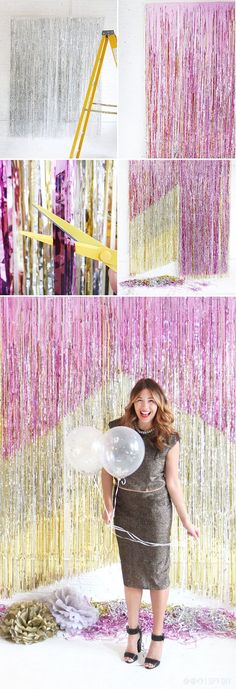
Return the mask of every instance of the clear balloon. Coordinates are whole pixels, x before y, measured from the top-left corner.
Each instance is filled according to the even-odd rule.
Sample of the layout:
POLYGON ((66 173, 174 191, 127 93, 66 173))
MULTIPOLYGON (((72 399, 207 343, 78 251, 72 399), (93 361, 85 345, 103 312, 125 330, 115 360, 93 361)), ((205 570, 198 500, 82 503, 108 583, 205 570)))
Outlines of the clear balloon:
POLYGON ((88 426, 84 426, 73 429, 65 438, 64 446, 65 458, 68 464, 78 471, 90 475, 96 474, 101 470, 103 463, 103 456, 104 452, 103 443, 103 433, 97 429, 88 426))
POLYGON ((118 426, 108 430, 103 437, 104 452, 103 461, 103 466, 108 473, 119 479, 126 477, 135 472, 141 464, 144 458, 145 450, 145 446, 142 438, 135 430, 124 426, 118 426))

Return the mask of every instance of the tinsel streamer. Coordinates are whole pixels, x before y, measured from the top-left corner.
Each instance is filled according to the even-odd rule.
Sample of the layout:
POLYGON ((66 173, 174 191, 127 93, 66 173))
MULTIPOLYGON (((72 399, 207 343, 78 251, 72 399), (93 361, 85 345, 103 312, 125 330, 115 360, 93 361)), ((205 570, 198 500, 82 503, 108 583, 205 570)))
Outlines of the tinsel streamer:
MULTIPOLYGON (((222 608, 189 607, 185 606, 168 606, 165 614, 163 630, 166 638, 176 640, 183 643, 190 642, 194 642, 198 639, 210 636, 215 636, 221 638, 236 638, 236 617, 234 613, 222 608)), ((94 626, 87 629, 82 629, 80 635, 87 639, 102 639, 112 637, 126 638, 127 608, 124 601, 110 601, 106 603, 98 603, 97 606, 100 612, 100 616, 98 621, 94 626)), ((144 634, 152 632, 153 626, 153 614, 150 605, 142 605, 140 610, 139 619, 140 626, 144 634)), ((74 638, 72 632, 67 638, 74 638)))
POLYGON ((109 224, 113 197, 113 177, 114 165, 113 161, 71 161, 28 161, 0 161, 0 294, 58 295, 63 294, 104 294, 108 292, 109 286, 107 281, 108 269, 103 263, 75 255, 74 241, 39 213, 33 204, 39 204, 67 220, 86 233, 113 248, 109 224), (21 230, 53 236, 53 247, 21 235, 21 230), (111 207, 107 204, 109 194, 111 207))
POLYGON ((180 276, 205 276, 225 274, 228 269, 230 202, 229 188, 230 168, 230 161, 129 161, 129 197, 130 213, 129 236, 129 252, 130 274, 139 273, 178 260, 180 276))
POLYGON ((229 203, 229 179, 230 165, 229 161, 180 161, 179 180, 181 192, 180 197, 180 239, 179 243, 180 251, 180 274, 185 275, 216 275, 225 274, 228 269, 229 231, 230 208, 229 203))
POLYGON ((121 415, 128 400, 131 388, 141 376, 152 377, 160 382, 173 406, 176 426, 181 436, 180 476, 188 511, 192 520, 201 528, 201 542, 198 548, 187 536, 174 511, 171 554, 171 580, 173 584, 235 603, 235 529, 236 423, 235 404, 236 300, 232 298, 121 298, 55 298, 40 299, 4 297, 0 302, 2 369, 2 418, 1 423, 2 455, 0 483, 1 525, 3 536, 0 553, 2 590, 8 594, 15 590, 25 590, 57 579, 110 563, 118 557, 111 531, 101 521, 102 504, 97 480, 78 474, 64 462, 64 435, 76 426, 88 425, 107 430, 109 420, 121 415))
MULTIPOLYGON (((74 259, 74 241, 54 224, 53 229, 54 263, 54 290, 56 295, 72 293, 73 267, 74 259)), ((58 160, 55 170, 55 201, 53 211, 55 214, 69 222, 71 221, 71 184, 70 165, 68 160, 61 164, 58 160)))
POLYGON ((234 112, 235 74, 235 50, 234 29, 235 7, 234 2, 166 3, 151 3, 146 6, 145 49, 146 59, 146 110, 147 158, 233 158, 235 154, 234 112))
MULTIPOLYGON (((11 61, 10 84, 10 136, 48 136, 52 137, 69 136, 74 133, 82 106, 100 41, 103 24, 103 18, 74 18, 52 17, 39 18, 25 17, 18 17, 11 20, 11 61)), ((99 132, 100 122, 100 115, 93 115, 94 121, 99 132)))
POLYGON ((146 287, 165 286, 176 285, 181 285, 185 282, 183 278, 177 278, 167 275, 162 276, 158 276, 150 278, 136 278, 124 281, 120 283, 121 286, 134 287, 140 287, 138 286, 146 287))
POLYGON ((11 166, 10 161, 0 161, 0 294, 11 294, 13 291, 12 257, 13 248, 12 231, 12 198, 8 199, 9 175, 11 166))
MULTIPOLYGON (((133 278, 120 282, 120 286, 127 290, 122 292, 124 296, 132 295, 132 292, 137 296, 145 295, 143 288, 155 288, 155 296, 158 295, 156 288, 168 288, 168 296, 170 296, 169 292, 171 291, 173 296, 177 296, 185 289, 195 292, 202 292, 205 287, 209 286, 209 283, 205 281, 187 280, 184 278, 179 278, 165 275, 163 276, 157 276, 150 278, 133 278), (141 287, 141 292, 135 291, 141 287)), ((153 296, 153 291, 150 295, 153 296)))

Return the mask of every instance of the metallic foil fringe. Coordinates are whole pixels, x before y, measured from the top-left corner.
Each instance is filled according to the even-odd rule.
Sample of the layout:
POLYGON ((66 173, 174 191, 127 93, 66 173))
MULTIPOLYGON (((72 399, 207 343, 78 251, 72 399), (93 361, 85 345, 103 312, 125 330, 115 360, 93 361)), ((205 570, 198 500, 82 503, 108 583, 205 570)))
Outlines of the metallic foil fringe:
MULTIPOLYGON (((18 17, 11 20, 11 60, 10 83, 10 136, 37 136, 50 137, 69 136, 74 134, 88 85, 99 44, 103 25, 103 18, 78 18, 48 17, 44 18, 18 17)), ((100 126, 100 115, 94 115, 93 120, 99 132, 100 126)))
POLYGON ((0 162, 0 293, 5 295, 20 294, 33 295, 72 294, 91 295, 105 294, 109 291, 108 276, 108 269, 100 262, 75 255, 73 240, 52 224, 33 207, 34 202, 56 213, 106 245, 114 248, 112 224, 113 202, 113 187, 114 165, 112 160, 64 161, 4 161, 0 162), (53 247, 21 235, 20 230, 46 234, 53 236, 53 247))
MULTIPOLYGON (((163 630, 166 638, 173 639, 183 643, 196 643, 197 640, 209 636, 214 636, 222 638, 236 638, 236 616, 231 612, 222 608, 215 609, 203 607, 172 606, 168 605, 165 613, 163 630)), ((124 601, 113 600, 115 601, 92 603, 98 607, 100 614, 98 622, 94 625, 81 631, 81 637, 91 640, 93 639, 116 638, 123 639, 127 633, 126 629, 127 617, 127 608, 124 601)), ((139 619, 139 623, 143 633, 146 634, 152 632, 153 626, 153 616, 151 605, 145 604, 141 604, 139 619)), ((70 634, 65 635, 68 639, 73 638, 79 634, 70 634)))
POLYGON ((230 211, 230 195, 229 191, 230 161, 204 161, 129 161, 129 252, 130 274, 137 274, 169 263, 173 261, 178 261, 180 276, 206 276, 227 274, 228 266, 230 211))
POLYGON ((202 531, 199 545, 187 536, 174 510, 171 553, 171 583, 235 604, 236 549, 235 537, 236 423, 235 406, 236 298, 119 298, 52 298, 39 298, 6 298, 0 300, 1 320, 1 435, 0 490, 1 518, 0 572, 1 590, 5 596, 17 590, 25 590, 110 563, 117 559, 117 550, 111 531, 104 526, 101 517, 102 504, 99 480, 80 475, 64 463, 64 436, 76 425, 88 425, 107 430, 109 420, 121 414, 128 399, 131 386, 142 376, 152 376, 163 386, 175 412, 175 425, 181 436, 180 476, 188 511, 193 521, 202 531))
POLYGON ((145 52, 146 56, 146 122, 147 158, 231 158, 235 157, 234 111, 235 77, 235 6, 233 2, 165 3, 151 3, 146 6, 145 52))

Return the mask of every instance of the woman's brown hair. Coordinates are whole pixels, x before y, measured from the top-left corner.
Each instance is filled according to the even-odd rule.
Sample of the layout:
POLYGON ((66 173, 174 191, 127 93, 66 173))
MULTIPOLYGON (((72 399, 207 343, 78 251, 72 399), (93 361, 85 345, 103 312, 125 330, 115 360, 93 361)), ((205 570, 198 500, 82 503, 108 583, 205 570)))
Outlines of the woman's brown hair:
POLYGON ((137 427, 138 419, 135 411, 134 404, 139 395, 144 389, 148 389, 157 405, 157 411, 153 421, 153 433, 149 440, 151 444, 162 450, 164 446, 168 446, 169 442, 171 436, 175 435, 178 441, 180 437, 173 427, 174 417, 164 391, 158 383, 152 379, 148 378, 143 378, 138 381, 131 391, 129 402, 125 409, 125 413, 120 420, 120 425, 124 425, 133 428, 137 427))

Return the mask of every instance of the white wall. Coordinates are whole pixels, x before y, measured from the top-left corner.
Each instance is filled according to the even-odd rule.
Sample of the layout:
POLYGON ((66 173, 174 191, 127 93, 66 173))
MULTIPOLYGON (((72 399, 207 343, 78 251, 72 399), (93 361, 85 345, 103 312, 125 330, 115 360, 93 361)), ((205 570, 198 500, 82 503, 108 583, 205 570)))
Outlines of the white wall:
MULTIPOLYGON (((1 85, 0 112, 0 158, 67 158, 72 144, 71 138, 58 139, 9 137, 8 133, 9 125, 10 69, 10 19, 14 16, 36 16, 81 17, 104 16, 104 29, 114 29, 117 33, 117 0, 0 0, 0 63, 1 85)), ((115 116, 103 115, 102 120, 102 128, 101 137, 93 137, 92 141, 85 139, 83 150, 83 157, 116 157, 116 121, 115 116)), ((117 71, 112 54, 108 46, 101 77, 102 95, 102 102, 117 103, 116 81, 117 71)))
MULTIPOLYGON (((118 164, 118 211, 119 243, 119 256, 118 275, 119 281, 127 279, 129 275, 129 209, 128 186, 128 161, 122 160, 118 164)), ((230 195, 231 199, 230 204, 230 230, 229 253, 229 271, 228 276, 235 279, 235 293, 236 291, 236 202, 236 196, 234 192, 236 185, 236 161, 231 161, 230 188, 231 192, 230 195)), ((173 262, 173 263, 160 267, 145 273, 146 276, 159 275, 165 273, 169 273, 173 275, 178 275, 178 264, 173 262)), ((223 284, 224 279, 220 280, 223 284)))
MULTIPOLYGON (((145 127, 145 14, 145 5, 148 4, 145 0, 119 0, 119 63, 120 67, 119 86, 119 117, 118 140, 118 157, 125 159, 146 158, 145 127)), ((197 0, 187 0, 194 3, 197 0)), ((171 0, 165 0, 165 2, 171 2, 171 0)))

